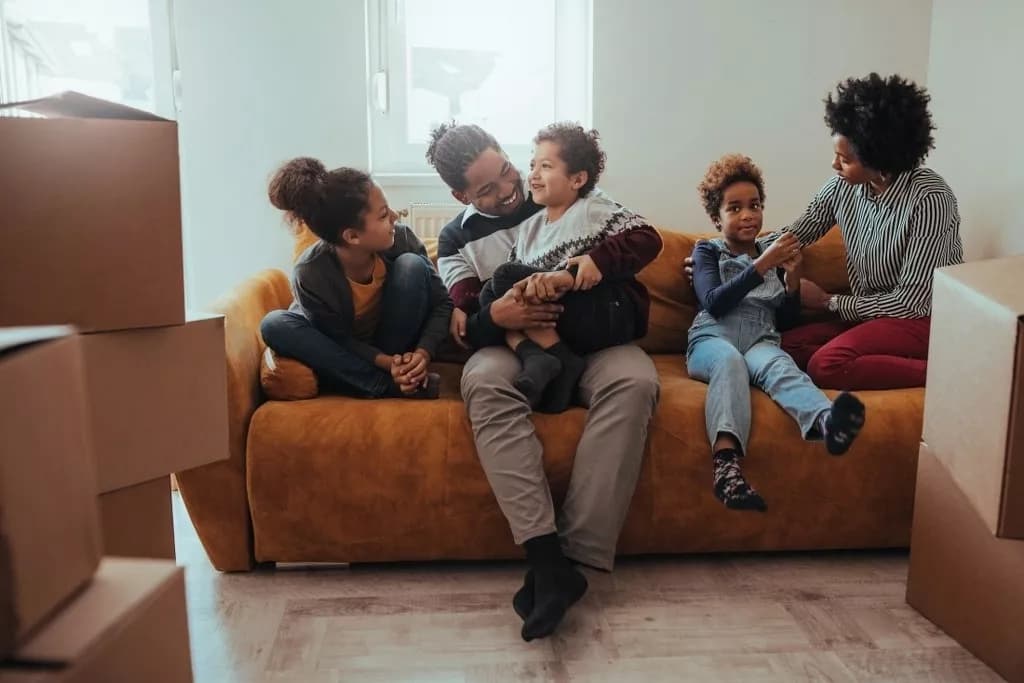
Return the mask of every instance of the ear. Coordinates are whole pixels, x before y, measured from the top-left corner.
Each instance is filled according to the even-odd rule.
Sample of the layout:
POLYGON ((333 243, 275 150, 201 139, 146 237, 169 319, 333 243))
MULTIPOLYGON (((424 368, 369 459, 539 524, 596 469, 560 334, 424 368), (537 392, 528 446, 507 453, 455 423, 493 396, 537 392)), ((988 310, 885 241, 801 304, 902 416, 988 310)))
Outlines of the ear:
POLYGON ((339 244, 343 246, 351 245, 356 246, 359 244, 360 238, 359 232, 352 228, 344 228, 339 235, 339 244))
POLYGON ((471 202, 468 196, 465 192, 453 190, 451 190, 451 194, 456 200, 465 205, 469 205, 471 202))
POLYGON ((587 183, 589 176, 588 172, 584 170, 573 174, 570 179, 570 187, 574 190, 578 190, 587 183))

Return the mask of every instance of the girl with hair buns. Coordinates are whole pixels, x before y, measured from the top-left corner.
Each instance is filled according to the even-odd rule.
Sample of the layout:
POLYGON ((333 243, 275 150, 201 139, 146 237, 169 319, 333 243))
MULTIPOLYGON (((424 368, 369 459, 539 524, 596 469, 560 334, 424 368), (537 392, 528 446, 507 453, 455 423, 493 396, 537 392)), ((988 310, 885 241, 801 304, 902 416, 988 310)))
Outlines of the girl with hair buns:
POLYGON ((290 223, 302 223, 320 238, 299 257, 292 276, 294 302, 289 309, 270 312, 261 323, 262 338, 275 353, 298 360, 313 369, 323 390, 361 397, 438 398, 440 376, 428 372, 428 365, 448 332, 452 303, 421 242, 407 226, 396 224, 397 215, 390 207, 382 190, 365 172, 343 167, 328 171, 319 160, 298 157, 284 164, 273 176, 268 192, 272 205, 284 211, 290 223))

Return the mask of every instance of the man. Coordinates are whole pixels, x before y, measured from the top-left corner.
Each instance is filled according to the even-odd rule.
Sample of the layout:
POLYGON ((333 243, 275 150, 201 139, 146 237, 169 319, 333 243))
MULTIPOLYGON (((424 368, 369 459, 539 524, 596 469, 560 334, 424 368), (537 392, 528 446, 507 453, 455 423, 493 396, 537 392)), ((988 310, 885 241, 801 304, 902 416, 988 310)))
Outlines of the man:
POLYGON ((480 287, 509 256, 518 224, 541 209, 526 196, 520 175, 492 136, 476 126, 447 124, 434 129, 427 157, 457 199, 468 207, 443 229, 439 241, 439 269, 456 307, 451 326, 457 342, 479 349, 467 362, 462 377, 462 392, 473 429, 478 456, 517 544, 524 546, 530 568, 512 604, 523 621, 522 636, 527 641, 552 634, 568 608, 584 594, 588 582, 571 562, 611 571, 617 542, 640 471, 649 422, 658 399, 659 385, 654 365, 645 352, 633 345, 618 346, 586 356, 586 368, 579 383, 579 399, 589 413, 576 453, 568 493, 557 517, 543 468, 542 448, 533 428, 529 402, 512 384, 521 368, 518 357, 504 345, 505 332, 540 325, 555 326, 561 308, 557 303, 522 304, 515 301, 513 291, 481 309, 477 304, 480 287))

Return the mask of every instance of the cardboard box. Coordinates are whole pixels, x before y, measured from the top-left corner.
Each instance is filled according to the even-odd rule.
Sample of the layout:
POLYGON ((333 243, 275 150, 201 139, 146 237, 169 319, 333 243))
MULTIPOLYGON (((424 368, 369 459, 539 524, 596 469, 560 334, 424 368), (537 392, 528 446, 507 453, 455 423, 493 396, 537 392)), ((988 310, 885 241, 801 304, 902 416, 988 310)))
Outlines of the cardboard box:
POLYGON ((0 527, 0 659, 90 579, 101 558, 95 465, 92 457, 80 340, 70 328, 0 328, 0 527))
POLYGON ((0 187, 2 191, 3 228, 0 232, 0 325, 74 324, 84 331, 108 330, 181 324, 185 319, 177 124, 151 114, 72 92, 16 106, 51 118, 0 117, 0 187))
POLYGON ((82 340, 100 493, 107 493, 229 457, 227 387, 223 316, 194 316, 186 325, 83 335, 82 340))
POLYGON ((143 558, 175 559, 175 551, 172 504, 168 476, 163 476, 150 481, 103 494, 99 497, 103 540, 103 554, 109 556, 143 558))
POLYGON ((1009 681, 1017 683, 1024 681, 1024 541, 996 538, 944 464, 945 458, 938 457, 930 447, 922 444, 920 453, 911 545, 907 602, 1009 681))
POLYGON ((100 683, 190 683, 192 678, 183 570, 168 561, 105 558, 90 586, 16 653, 14 659, 0 665, 0 683, 100 683))
POLYGON ((1001 537, 1024 539, 1024 256, 971 263, 937 270, 935 276, 923 438, 941 459, 993 534, 1001 537))

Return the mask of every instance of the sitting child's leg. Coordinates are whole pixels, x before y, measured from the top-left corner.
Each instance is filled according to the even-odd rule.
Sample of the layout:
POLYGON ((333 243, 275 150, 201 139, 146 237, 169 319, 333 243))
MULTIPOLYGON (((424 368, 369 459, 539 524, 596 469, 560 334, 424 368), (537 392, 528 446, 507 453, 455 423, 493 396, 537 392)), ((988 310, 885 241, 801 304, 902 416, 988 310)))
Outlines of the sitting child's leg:
POLYGON ((752 384, 764 391, 797 422, 805 439, 823 439, 829 453, 840 456, 849 449, 865 421, 865 408, 862 402, 853 395, 845 392, 832 401, 820 390, 804 372, 800 371, 793 359, 777 345, 766 340, 753 346, 744 354, 752 384))
POLYGON ((708 383, 705 408, 707 433, 712 446, 714 475, 714 493, 728 508, 738 509, 766 510, 766 505, 762 497, 746 482, 741 469, 741 460, 746 452, 750 426, 750 405, 749 378, 743 357, 730 341, 718 337, 706 336, 692 343, 688 351, 687 366, 690 377, 708 383))
POLYGON ((518 356, 522 364, 522 370, 513 382, 515 388, 523 394, 532 408, 536 408, 540 403, 546 388, 562 371, 562 363, 553 355, 549 353, 539 344, 528 336, 528 332, 510 331, 506 333, 507 344, 518 356))

